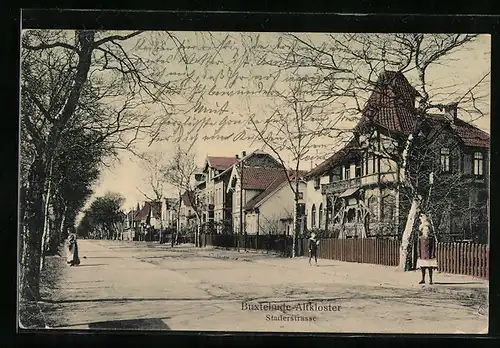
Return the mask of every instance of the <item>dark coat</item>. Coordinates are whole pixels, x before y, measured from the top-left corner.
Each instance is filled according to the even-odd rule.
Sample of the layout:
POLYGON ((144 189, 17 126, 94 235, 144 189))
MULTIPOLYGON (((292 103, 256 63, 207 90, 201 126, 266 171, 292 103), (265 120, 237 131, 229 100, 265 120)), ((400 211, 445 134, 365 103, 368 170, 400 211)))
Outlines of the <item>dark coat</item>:
POLYGON ((426 259, 424 260, 432 259, 436 258, 436 242, 435 237, 431 236, 426 237, 422 236, 420 236, 418 240, 418 257, 421 259, 426 259))
POLYGON ((317 250, 317 240, 315 239, 309 239, 309 250, 311 250, 311 252, 316 252, 317 250))

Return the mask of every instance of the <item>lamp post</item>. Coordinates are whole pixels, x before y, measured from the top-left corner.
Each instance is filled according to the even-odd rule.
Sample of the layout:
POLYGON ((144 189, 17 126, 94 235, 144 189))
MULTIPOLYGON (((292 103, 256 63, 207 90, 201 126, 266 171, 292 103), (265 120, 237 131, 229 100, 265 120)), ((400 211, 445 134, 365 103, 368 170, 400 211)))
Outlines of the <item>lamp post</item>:
MULTIPOLYGON (((240 236, 242 232, 244 227, 243 220, 243 179, 244 159, 246 155, 246 151, 242 151, 242 158, 240 162, 241 173, 240 176, 240 206, 239 217, 240 215, 239 222, 240 226, 239 231, 240 236)), ((244 249, 246 252, 247 248, 247 232, 245 227, 244 234, 244 249)))
POLYGON ((255 212, 257 215, 257 223, 256 238, 255 247, 257 251, 259 248, 259 242, 258 244, 259 237, 260 223, 259 219, 260 215, 260 210, 257 206, 257 208, 255 208, 255 212))

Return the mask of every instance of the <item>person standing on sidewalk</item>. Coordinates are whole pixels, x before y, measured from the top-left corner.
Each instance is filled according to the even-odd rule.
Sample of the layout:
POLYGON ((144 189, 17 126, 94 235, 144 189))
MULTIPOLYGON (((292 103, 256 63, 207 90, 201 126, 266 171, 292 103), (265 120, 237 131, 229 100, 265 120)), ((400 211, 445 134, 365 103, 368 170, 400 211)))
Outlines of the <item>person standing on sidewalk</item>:
POLYGON ((309 239, 309 251, 310 255, 309 259, 309 263, 311 266, 311 261, 314 256, 315 262, 316 267, 317 265, 317 251, 319 243, 319 241, 316 237, 316 234, 313 232, 312 231, 311 236, 309 239))
POLYGON ((68 252, 67 263, 71 266, 76 266, 80 264, 80 261, 78 253, 77 234, 73 231, 69 234, 68 239, 68 252))
POLYGON ((429 273, 429 284, 433 285, 433 270, 438 268, 436 256, 436 239, 434 234, 431 230, 431 225, 427 218, 425 214, 420 215, 420 224, 419 229, 420 235, 418 239, 418 252, 417 269, 421 269, 422 278, 419 284, 425 284, 425 279, 426 269, 429 273))

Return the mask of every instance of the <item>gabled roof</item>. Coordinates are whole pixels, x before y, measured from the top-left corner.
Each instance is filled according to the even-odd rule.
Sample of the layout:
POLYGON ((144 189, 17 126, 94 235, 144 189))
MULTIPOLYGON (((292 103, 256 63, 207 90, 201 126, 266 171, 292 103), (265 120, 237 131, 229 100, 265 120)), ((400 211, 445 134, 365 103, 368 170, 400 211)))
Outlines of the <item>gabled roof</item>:
POLYGON ((135 221, 146 221, 149 217, 158 218, 156 219, 161 218, 161 203, 159 202, 145 202, 144 206, 135 214, 135 221))
POLYGON ((229 168, 233 165, 239 160, 234 157, 229 157, 211 156, 207 156, 207 158, 205 162, 205 170, 209 167, 213 168, 217 170, 225 170, 229 168))
MULTIPOLYGON (((275 178, 268 186, 264 191, 254 197, 245 205, 244 210, 250 210, 254 208, 259 206, 266 198, 270 196, 275 192, 281 187, 289 184, 288 181, 287 176, 281 168, 281 174, 277 174, 275 178)), ((295 180, 295 171, 289 169, 288 174, 291 180, 295 180)), ((308 172, 304 171, 299 171, 299 176, 301 177, 303 176, 308 172)))
POLYGON ((264 155, 268 156, 272 158, 276 161, 271 155, 267 153, 260 150, 256 150, 246 155, 245 157, 241 158, 238 159, 234 158, 236 160, 231 166, 226 169, 221 173, 214 178, 218 178, 224 176, 224 175, 229 173, 236 164, 246 160, 253 156, 264 155))
POLYGON ((363 111, 361 119, 354 130, 360 130, 367 124, 372 123, 380 126, 392 132, 396 132, 408 135, 411 131, 416 119, 415 106, 415 99, 419 94, 410 84, 404 75, 400 72, 388 71, 384 71, 379 77, 363 111))
POLYGON ((305 179, 311 178, 315 176, 320 176, 336 165, 340 163, 349 153, 358 148, 358 144, 356 138, 352 137, 345 146, 336 152, 331 156, 317 166, 311 170, 305 175, 305 179))
MULTIPOLYGON (((242 185, 243 189, 252 190, 264 190, 278 177, 285 174, 284 173, 283 169, 271 168, 264 168, 244 167, 243 172, 242 185)), ((241 178, 241 170, 238 170, 238 174, 241 178)))
POLYGON ((485 148, 490 148, 490 135, 469 123, 457 118, 452 125, 445 115, 441 114, 428 114, 428 122, 434 127, 440 127, 447 126, 451 132, 453 132, 465 146, 485 148))

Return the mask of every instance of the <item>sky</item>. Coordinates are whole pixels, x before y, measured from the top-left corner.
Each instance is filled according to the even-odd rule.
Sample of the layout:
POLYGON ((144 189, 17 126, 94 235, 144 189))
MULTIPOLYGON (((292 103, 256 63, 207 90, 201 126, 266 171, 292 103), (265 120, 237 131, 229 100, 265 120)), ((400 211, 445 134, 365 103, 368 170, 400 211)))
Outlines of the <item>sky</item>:
MULTIPOLYGON (((269 45, 279 51, 281 33, 255 33, 245 36, 239 33, 209 33, 173 32, 174 40, 162 38, 159 33, 147 33, 127 43, 125 49, 146 59, 163 73, 162 78, 174 79, 185 73, 192 77, 187 94, 172 97, 172 102, 182 105, 171 116, 176 121, 167 123, 163 128, 159 138, 150 147, 146 138, 136 144, 135 151, 139 153, 155 153, 166 160, 173 152, 177 143, 192 145, 191 151, 196 157, 197 162, 202 165, 207 155, 220 156, 235 156, 243 151, 250 152, 257 149, 265 149, 262 143, 255 139, 255 134, 248 130, 248 117, 253 114, 256 120, 267 118, 275 110, 283 108, 276 99, 264 92, 272 87, 283 90, 287 90, 286 74, 278 72, 262 61, 255 61, 258 52, 267 48, 262 46, 269 45), (184 52, 190 64, 181 63, 175 47, 181 43, 184 45, 184 52), (244 50, 253 43, 253 49, 244 50), (185 102, 191 96, 193 103, 185 102)), ((430 90, 437 100, 442 96, 463 94, 480 80, 490 69, 490 54, 491 40, 489 35, 482 35, 473 43, 452 53, 446 63, 429 68, 427 75, 430 90)), ((147 174, 137 157, 125 150, 111 167, 103 169, 100 179, 94 187, 94 196, 88 201, 109 191, 120 193, 125 197, 124 209, 128 210, 144 200, 143 192, 149 193, 147 174)), ((302 169, 310 169, 340 146, 331 136, 318 140, 320 145, 313 151, 316 158, 302 163, 302 169)), ((489 133, 490 129, 489 106, 489 78, 485 78, 478 89, 487 99, 482 108, 486 115, 473 120, 469 115, 458 115, 489 133)), ((327 38, 327 34, 317 33, 312 34, 300 33, 301 37, 319 45, 327 38)), ((339 101, 322 110, 323 114, 337 115, 346 106, 339 101)), ((166 112, 162 107, 153 105, 143 111, 163 118, 166 112)), ((356 120, 343 120, 340 125, 348 131, 356 120)), ((164 192, 165 196, 173 195, 175 191, 167 185, 164 192)), ((290 154, 284 154, 285 160, 291 160, 290 154)), ((410 72, 407 77, 410 81, 414 77, 410 72)))

